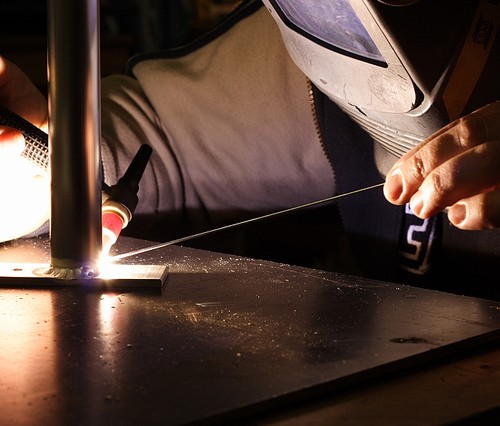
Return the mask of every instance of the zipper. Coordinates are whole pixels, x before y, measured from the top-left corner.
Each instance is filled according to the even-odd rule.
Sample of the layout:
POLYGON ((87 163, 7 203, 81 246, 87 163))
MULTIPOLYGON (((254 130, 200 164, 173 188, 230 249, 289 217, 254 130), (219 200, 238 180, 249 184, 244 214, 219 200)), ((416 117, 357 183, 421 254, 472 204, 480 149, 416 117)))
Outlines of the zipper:
POLYGON ((320 125, 316 104, 316 98, 315 98, 313 85, 310 79, 308 77, 307 80, 308 99, 311 109, 312 115, 317 137, 319 141, 321 148, 327 159, 334 178, 334 183, 336 180, 335 171, 333 166, 333 162, 329 153, 326 147, 326 145, 320 125))
MULTIPOLYGON (((326 143, 321 129, 316 103, 316 97, 315 97, 313 84, 309 78, 307 78, 308 98, 310 105, 317 136, 323 152, 327 159, 333 176, 334 184, 334 193, 337 193, 337 180, 336 175, 331 156, 326 146, 326 143)), ((337 202, 337 205, 338 218, 343 229, 344 229, 344 219, 342 210, 337 202)))

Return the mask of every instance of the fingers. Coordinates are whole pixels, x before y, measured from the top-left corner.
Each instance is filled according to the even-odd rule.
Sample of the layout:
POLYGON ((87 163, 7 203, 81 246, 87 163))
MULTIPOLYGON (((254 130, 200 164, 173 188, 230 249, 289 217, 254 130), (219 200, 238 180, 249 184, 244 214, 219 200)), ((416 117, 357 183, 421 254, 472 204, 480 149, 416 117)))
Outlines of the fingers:
MULTIPOLYGON (((46 132, 48 128, 48 122, 47 103, 45 99, 29 79, 17 66, 0 56, 0 104, 10 109, 46 132)), ((0 126, 0 162, 7 163, 12 156, 19 155, 23 152, 25 145, 24 138, 20 132, 14 129, 0 126)))
POLYGON ((500 141, 496 141, 482 144, 453 157, 430 172, 423 181, 420 186, 416 188, 409 201, 413 211, 419 217, 426 218, 431 216, 463 199, 485 192, 496 186, 500 179, 500 141))
MULTIPOLYGON (((491 190, 500 183, 500 102, 495 102, 447 126, 401 158, 389 173, 384 188, 385 197, 394 204, 402 205, 409 202, 415 214, 422 218, 426 218, 460 201, 491 190)), ((486 221, 484 226, 491 226, 486 221)), ((458 213, 459 206, 454 211, 458 213)))
POLYGON ((452 206, 448 211, 448 218, 451 223, 457 227, 464 230, 476 230, 500 228, 500 191, 492 191, 464 199, 452 206))
POLYGON ((0 161, 3 159, 7 159, 7 160, 13 156, 21 155, 24 149, 25 145, 25 141, 23 136, 20 131, 10 128, 3 127, 5 128, 0 127, 0 161))
POLYGON ((27 76, 24 72, 23 72, 14 64, 0 56, 0 104, 10 109, 47 133, 48 125, 48 114, 47 101, 27 76))

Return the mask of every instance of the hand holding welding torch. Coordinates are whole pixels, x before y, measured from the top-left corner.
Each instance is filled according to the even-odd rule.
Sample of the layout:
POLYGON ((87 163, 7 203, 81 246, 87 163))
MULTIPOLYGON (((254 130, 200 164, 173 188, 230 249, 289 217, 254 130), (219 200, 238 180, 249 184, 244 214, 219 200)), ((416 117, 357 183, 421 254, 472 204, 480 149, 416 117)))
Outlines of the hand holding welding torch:
MULTIPOLYGON (((0 105, 16 113, 46 133, 48 132, 48 106, 47 101, 26 74, 13 63, 0 56, 0 105)), ((19 132, 14 129, 10 129, 5 135, 0 135, 0 143, 8 142, 17 133, 17 143, 22 143, 19 137, 19 132)), ((18 151, 22 151, 22 146, 18 151)))
MULTIPOLYGON (((48 123, 47 102, 26 75, 14 64, 0 57, 0 196, 3 200, 3 205, 0 211, 0 241, 8 241, 37 231, 48 221, 50 214, 50 181, 48 171, 48 123)), ((114 186, 109 187, 104 184, 102 213, 103 231, 103 253, 107 253, 131 219, 138 202, 137 194, 139 187, 139 183, 152 151, 148 145, 142 145, 123 177, 114 186)))
POLYGON ((478 230, 500 227, 500 100, 453 122, 423 142, 405 155, 396 163, 388 174, 384 189, 384 193, 387 199, 394 204, 401 205, 409 202, 414 213, 419 217, 425 219, 449 207, 448 218, 453 225, 465 230, 478 230))
MULTIPOLYGON (((35 232, 47 222, 50 214, 50 180, 47 172, 33 164, 29 159, 21 155, 25 147, 25 140, 21 132, 15 128, 0 123, 0 241, 8 241, 35 232)), ((47 131, 47 101, 25 74, 16 66, 0 56, 0 106, 15 112, 29 122, 34 123, 33 127, 40 131, 47 131)))

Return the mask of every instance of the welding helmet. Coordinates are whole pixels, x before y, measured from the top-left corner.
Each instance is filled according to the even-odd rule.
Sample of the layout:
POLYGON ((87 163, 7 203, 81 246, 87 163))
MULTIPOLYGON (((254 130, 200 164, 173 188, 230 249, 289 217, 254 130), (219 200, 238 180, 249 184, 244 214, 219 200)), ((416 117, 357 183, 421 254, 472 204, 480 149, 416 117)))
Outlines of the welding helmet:
POLYGON ((500 98, 500 46, 498 34, 500 19, 500 1, 494 0, 263 0, 266 6, 277 23, 286 47, 292 59, 318 89, 326 95, 357 122, 377 141, 375 155, 380 171, 385 174, 397 158, 452 120, 500 98))

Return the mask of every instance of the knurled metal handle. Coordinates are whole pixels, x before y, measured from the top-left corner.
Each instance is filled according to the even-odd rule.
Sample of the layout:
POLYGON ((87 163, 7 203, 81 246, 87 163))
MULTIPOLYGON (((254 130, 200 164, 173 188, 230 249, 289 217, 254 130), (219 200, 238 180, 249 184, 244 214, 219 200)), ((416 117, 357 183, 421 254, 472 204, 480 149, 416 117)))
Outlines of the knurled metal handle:
POLYGON ((4 107, 0 106, 0 126, 12 127, 20 131, 23 135, 25 139, 25 148, 21 155, 28 159, 43 170, 47 172, 49 163, 48 135, 40 129, 28 121, 12 111, 4 107))

